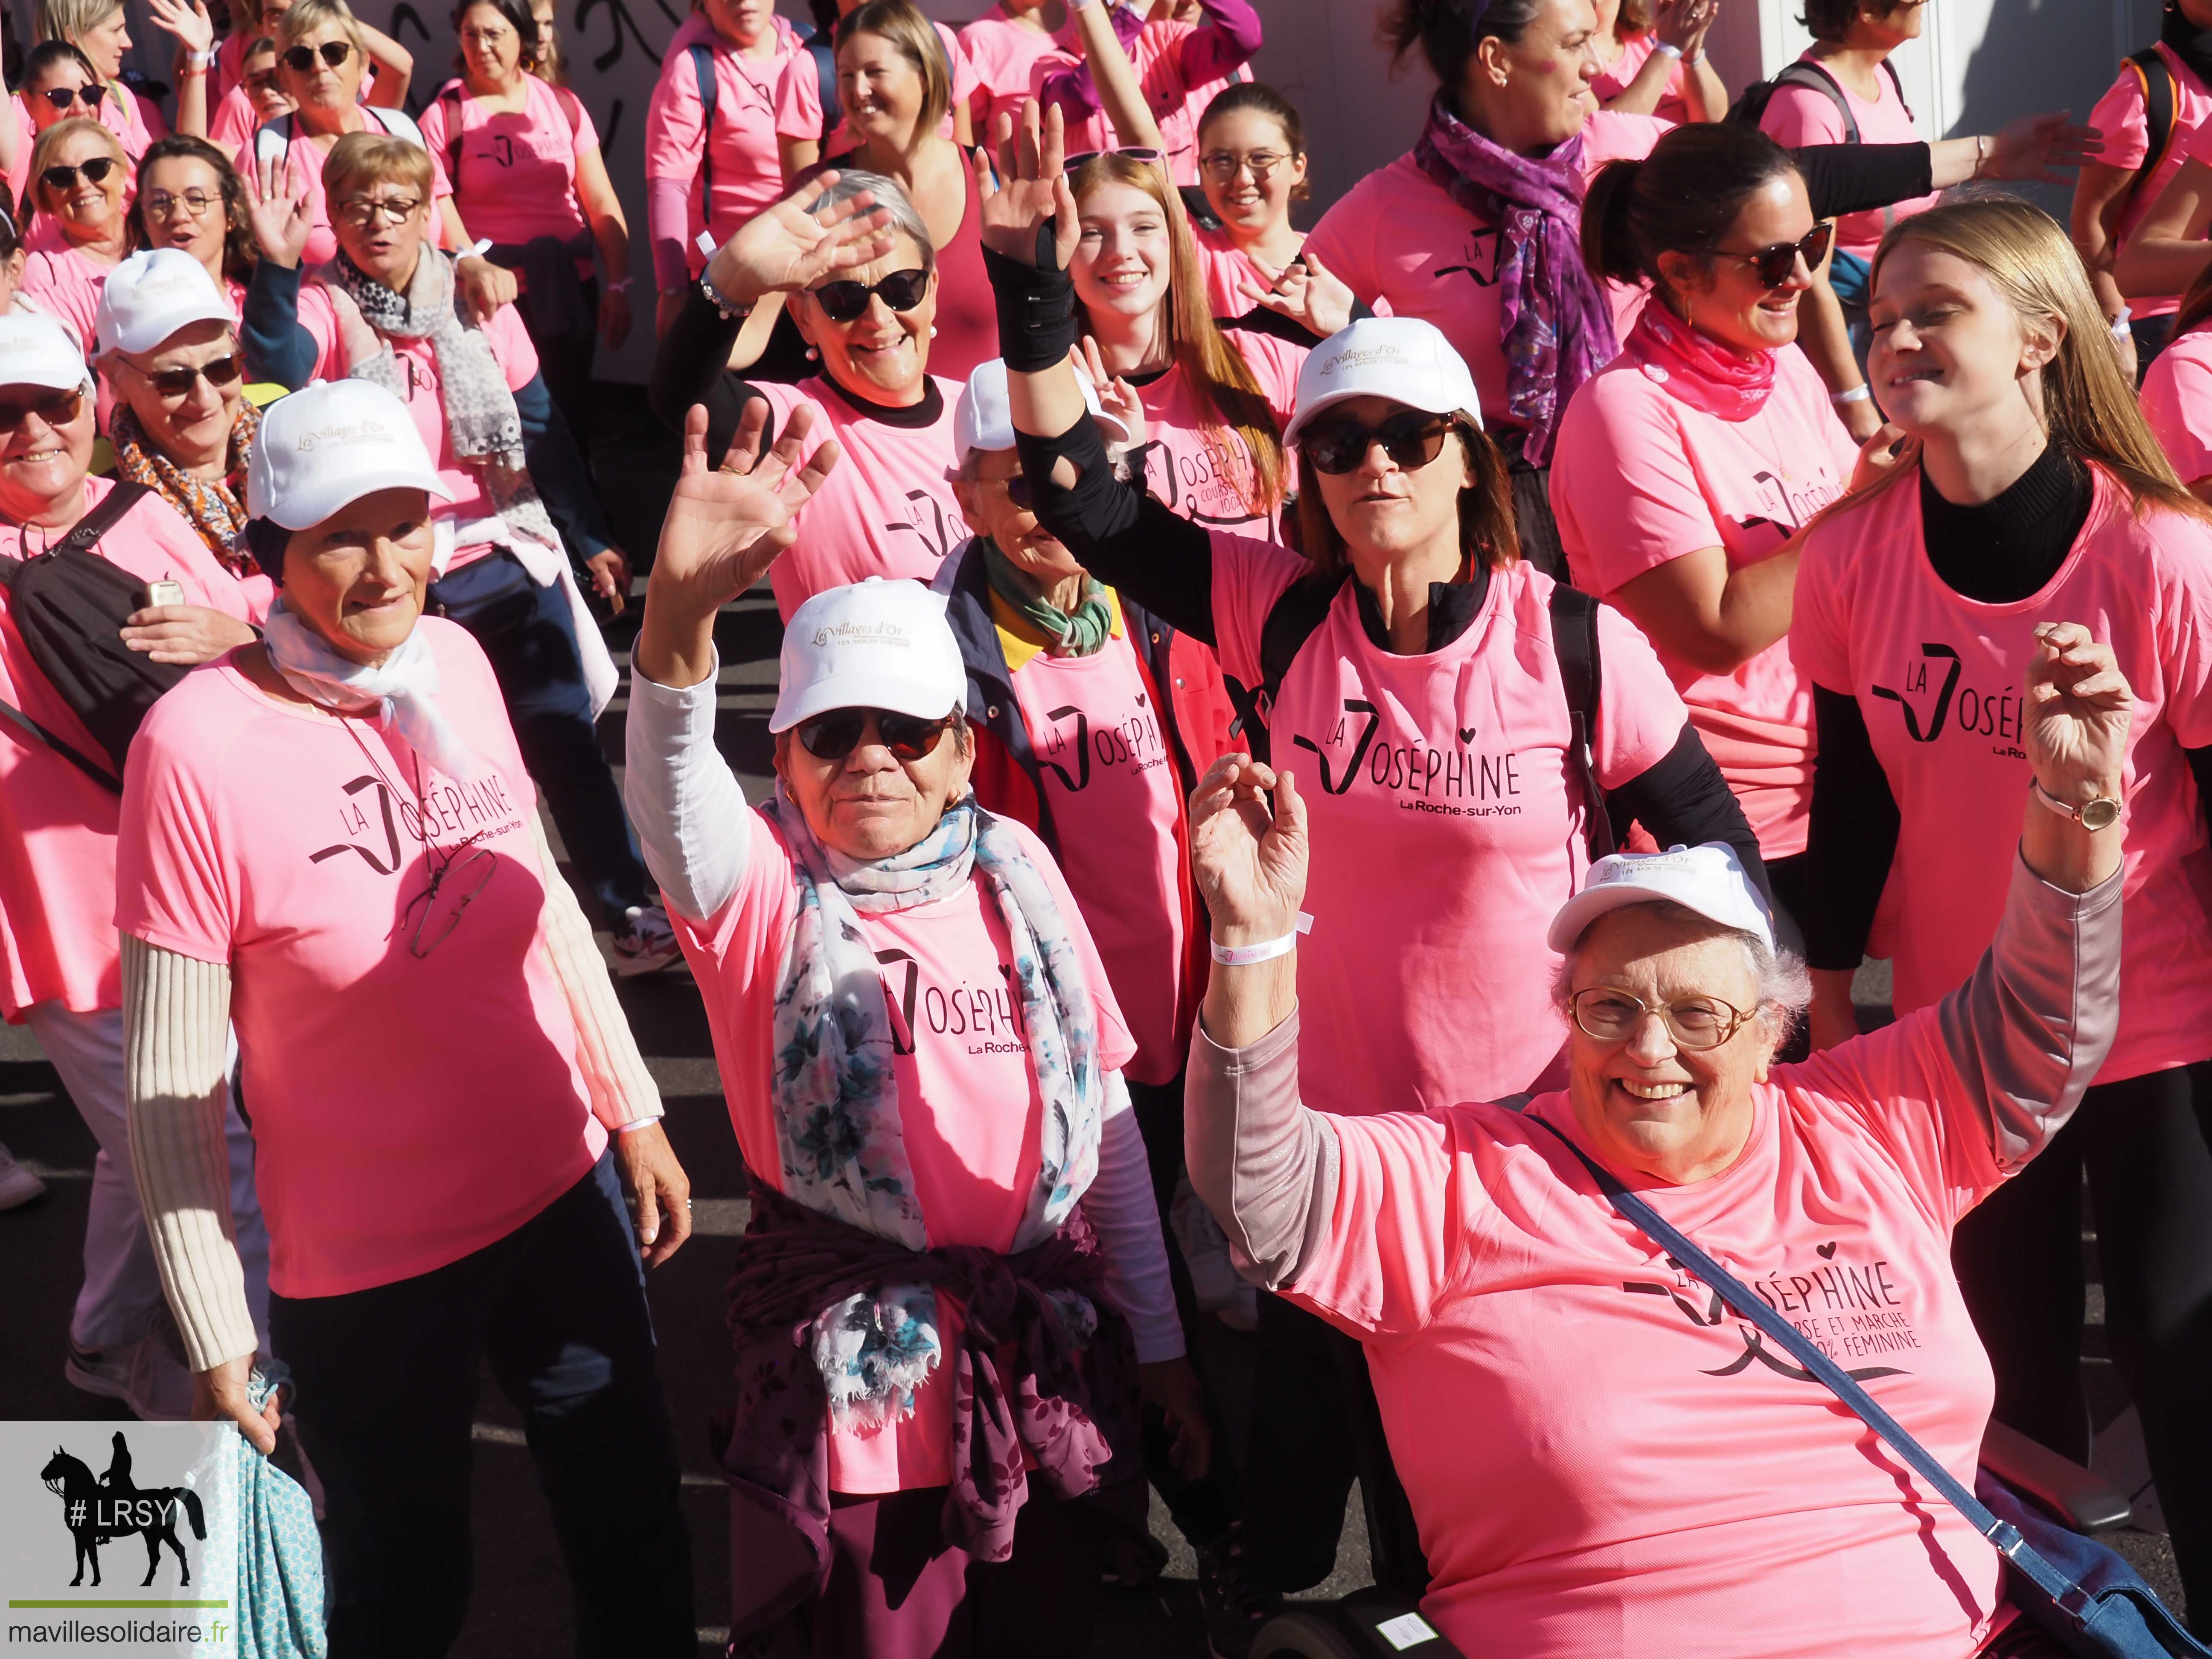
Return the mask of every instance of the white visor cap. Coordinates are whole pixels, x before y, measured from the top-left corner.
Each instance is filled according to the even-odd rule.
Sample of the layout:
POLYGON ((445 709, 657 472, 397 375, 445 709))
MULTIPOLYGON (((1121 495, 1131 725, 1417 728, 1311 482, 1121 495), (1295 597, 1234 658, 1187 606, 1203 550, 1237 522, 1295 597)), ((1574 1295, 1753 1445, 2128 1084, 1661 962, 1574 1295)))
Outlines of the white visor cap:
POLYGON ((319 381, 272 403, 264 411, 247 466, 247 513, 295 531, 310 529, 368 495, 391 489, 422 489, 440 501, 452 499, 404 404, 392 392, 364 380, 319 381))
POLYGON ((1334 404, 1360 397, 1377 397, 1436 415, 1462 414, 1480 430, 1483 425, 1478 394, 1465 362, 1436 325, 1417 318, 1372 317, 1358 319, 1315 348, 1298 371, 1295 412, 1284 440, 1291 442, 1314 417, 1334 404))
POLYGON ((114 267, 103 286, 94 322, 96 349, 141 353, 154 350, 183 328, 200 322, 216 322, 235 327, 238 319, 227 298, 217 290, 213 278, 196 257, 179 248, 166 247, 134 253, 114 267))
POLYGON ((1746 873, 1731 846, 1709 842, 1692 848, 1678 844, 1660 854, 1613 854, 1598 860, 1588 872, 1582 890, 1560 908, 1550 923, 1547 941, 1552 951, 1564 954, 1572 947, 1592 922, 1609 910, 1641 902, 1668 900, 1723 927, 1753 935, 1772 951, 1775 943, 1769 905, 1746 873))
POLYGON ((52 318, 42 314, 15 312, 0 314, 0 386, 26 386, 58 392, 92 386, 92 375, 79 344, 52 318))
MULTIPOLYGON (((1005 452, 1017 447, 1011 410, 1006 368, 1001 357, 982 362, 971 373, 957 404, 955 414, 955 455, 963 459, 971 452, 1005 452)), ((1109 443, 1125 442, 1128 434, 1122 423, 1104 411, 1088 372, 1078 362, 1073 365, 1086 407, 1109 443)))
POLYGON ((960 651, 945 615, 946 599, 913 580, 871 577, 859 583, 823 591, 802 603, 786 629, 781 652, 779 696, 769 728, 778 734, 819 714, 843 708, 873 708, 927 720, 940 719, 964 702, 967 680, 960 651))

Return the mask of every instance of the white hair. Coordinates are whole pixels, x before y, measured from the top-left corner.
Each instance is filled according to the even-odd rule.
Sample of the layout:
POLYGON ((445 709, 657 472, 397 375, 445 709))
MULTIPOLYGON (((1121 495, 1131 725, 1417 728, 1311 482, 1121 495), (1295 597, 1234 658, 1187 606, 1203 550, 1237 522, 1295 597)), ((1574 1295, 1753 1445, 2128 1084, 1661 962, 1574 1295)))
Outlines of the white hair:
MULTIPOLYGON (((1813 987, 1805 958, 1795 951, 1770 946, 1765 940, 1748 931, 1723 927, 1687 907, 1668 900, 1655 899, 1619 908, 1652 908, 1669 920, 1683 919, 1738 942, 1745 951, 1757 990, 1757 1019, 1777 1048, 1788 1041, 1810 1003, 1813 987)), ((1563 955, 1555 971, 1553 994, 1555 1001, 1564 1012, 1574 990, 1573 977, 1577 953, 1588 928, 1563 955)))
POLYGON ((927 224, 901 184, 888 176, 860 169, 842 170, 836 182, 825 189, 807 210, 817 217, 842 202, 866 192, 873 197, 875 208, 890 210, 893 219, 890 228, 913 241, 922 254, 924 269, 934 269, 935 248, 927 224))

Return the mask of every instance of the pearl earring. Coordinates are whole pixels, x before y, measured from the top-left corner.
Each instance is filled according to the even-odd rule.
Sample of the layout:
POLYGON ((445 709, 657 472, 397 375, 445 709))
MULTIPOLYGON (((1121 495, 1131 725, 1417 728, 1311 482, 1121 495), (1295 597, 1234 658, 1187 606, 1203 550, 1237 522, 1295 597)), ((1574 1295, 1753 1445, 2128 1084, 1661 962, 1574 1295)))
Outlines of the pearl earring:
POLYGON ((933 324, 930 330, 930 337, 933 340, 938 335, 939 331, 938 326, 933 324))
POLYGON ((804 355, 806 360, 811 362, 818 359, 818 349, 812 346, 808 346, 805 349, 804 355))

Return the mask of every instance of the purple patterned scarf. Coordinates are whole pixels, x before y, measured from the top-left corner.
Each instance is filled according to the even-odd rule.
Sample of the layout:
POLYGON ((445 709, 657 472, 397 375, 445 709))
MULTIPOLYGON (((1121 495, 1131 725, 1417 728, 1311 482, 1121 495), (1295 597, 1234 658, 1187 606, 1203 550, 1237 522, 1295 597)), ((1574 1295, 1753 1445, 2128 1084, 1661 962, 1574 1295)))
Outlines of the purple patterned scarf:
POLYGON ((1557 422, 1576 389, 1610 362, 1618 350, 1609 301, 1579 257, 1580 218, 1584 187, 1581 169, 1583 138, 1579 133, 1540 160, 1509 152, 1465 125, 1453 113, 1447 94, 1439 89, 1413 155, 1417 165, 1470 215, 1498 228, 1500 242, 1494 278, 1499 298, 1501 343, 1507 365, 1508 411, 1529 428, 1523 453, 1531 465, 1547 463, 1557 422))
POLYGON ((735 1408, 715 1424, 713 1439, 732 1489, 732 1637, 738 1642, 763 1632, 823 1591, 829 1571, 828 1392, 810 1347, 816 1317, 841 1301, 890 1282, 933 1285, 963 1304, 962 1334, 953 1349, 951 1478, 942 1515, 945 1539, 984 1561, 1010 1558, 1018 1510, 1030 1494, 1024 1452, 1054 1498, 1073 1498, 1138 1468, 1135 1353, 1128 1326, 1104 1296, 1103 1256, 1079 1205, 1051 1237, 1013 1255, 960 1246, 918 1252, 810 1209, 757 1184, 726 1310, 737 1355, 735 1408), (1012 1345, 1012 1374, 1001 1374, 999 1351, 1012 1345))

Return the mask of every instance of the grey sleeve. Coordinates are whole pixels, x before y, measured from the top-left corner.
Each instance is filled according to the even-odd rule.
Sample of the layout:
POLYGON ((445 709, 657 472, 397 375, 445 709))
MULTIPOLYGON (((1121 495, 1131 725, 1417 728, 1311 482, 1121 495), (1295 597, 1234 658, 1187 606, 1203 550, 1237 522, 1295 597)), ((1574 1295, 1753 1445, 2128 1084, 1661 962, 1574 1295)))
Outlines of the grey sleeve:
POLYGON ((2071 894, 2039 879, 2015 851, 2011 885, 1996 933, 1967 981, 1931 1010, 1942 1042, 1966 1089, 1960 1107, 1989 1144, 2002 1172, 2013 1174, 2043 1149, 2069 1120, 2111 1048, 2119 1012, 2123 872, 2084 894, 2071 894))
POLYGON ((672 908, 696 921, 709 919, 736 893, 744 877, 753 827, 743 788, 714 744, 719 657, 714 672, 697 685, 678 689, 663 687, 634 669, 627 727, 623 796, 647 866, 672 908))
POLYGON ((1295 1010, 1276 1030, 1240 1051, 1220 1048, 1197 1025, 1194 1030, 1186 1087, 1186 1158, 1193 1188, 1221 1224, 1247 1277, 1270 1291, 1291 1284, 1318 1245, 1334 1209, 1340 1176, 1339 1143, 1323 1117, 1299 1103, 1297 1058, 1299 1018, 1295 1010))

